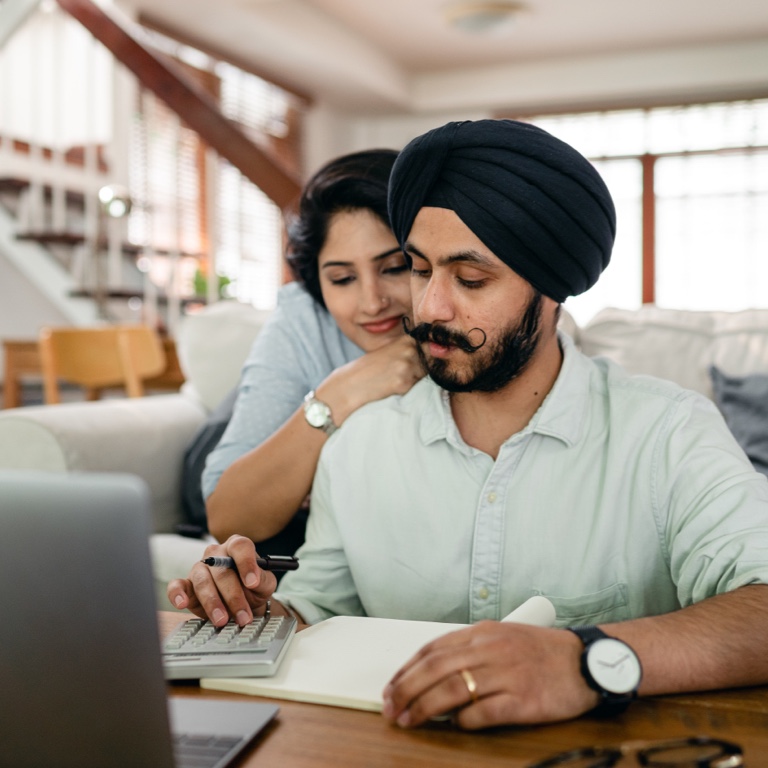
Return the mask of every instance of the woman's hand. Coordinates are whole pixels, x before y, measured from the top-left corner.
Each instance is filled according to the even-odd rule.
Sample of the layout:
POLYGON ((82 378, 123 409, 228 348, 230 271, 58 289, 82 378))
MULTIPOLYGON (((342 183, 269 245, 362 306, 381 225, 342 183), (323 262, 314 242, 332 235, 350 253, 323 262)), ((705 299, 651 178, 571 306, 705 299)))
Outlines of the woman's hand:
MULTIPOLYGON (((275 535, 287 525, 311 489, 319 456, 327 437, 322 431, 308 427, 303 408, 299 405, 291 418, 270 437, 232 463, 223 474, 215 490, 207 499, 208 524, 212 534, 222 540, 234 532, 244 533, 257 542, 275 535)), ((330 405, 334 423, 339 427, 348 415, 367 402, 406 392, 424 375, 413 340, 404 335, 335 370, 316 389, 318 398, 330 405)), ((190 578, 174 586, 175 592, 171 598, 186 600, 187 595, 198 606, 191 579, 199 579, 202 592, 209 600, 214 588, 222 590, 235 589, 230 583, 234 574, 215 574, 213 578, 201 567, 190 572, 190 578)), ((250 555, 255 556, 251 545, 250 555)), ((188 607, 185 602, 178 607, 188 607)))
POLYGON ((418 726, 433 717, 451 713, 458 725, 468 730, 505 724, 547 722, 575 717, 597 705, 597 694, 589 689, 579 671, 581 641, 569 631, 511 623, 484 621, 473 626, 450 633, 426 645, 397 673, 385 689, 383 713, 386 719, 403 727, 418 726))
POLYGON ((172 604, 180 609, 187 609, 201 618, 207 618, 216 626, 223 626, 232 616, 241 627, 252 621, 254 613, 261 614, 267 601, 275 590, 277 581, 273 573, 260 569, 256 563, 257 553, 252 540, 235 534, 222 544, 209 545, 205 551, 205 557, 226 556, 233 558, 238 570, 221 567, 212 567, 199 562, 194 565, 186 579, 175 579, 168 584, 167 595, 172 604))
POLYGON ((326 378, 316 391, 318 397, 330 406, 335 424, 340 427, 346 417, 363 405, 396 394, 404 394, 420 379, 425 375, 414 341, 406 335, 395 340, 337 369, 326 378))

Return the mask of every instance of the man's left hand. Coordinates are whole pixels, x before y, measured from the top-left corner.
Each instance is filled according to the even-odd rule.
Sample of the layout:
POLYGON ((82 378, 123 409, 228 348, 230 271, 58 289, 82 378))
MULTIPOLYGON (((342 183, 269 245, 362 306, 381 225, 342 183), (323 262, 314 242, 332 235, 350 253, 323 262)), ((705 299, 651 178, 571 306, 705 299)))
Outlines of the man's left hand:
POLYGON ((569 719, 589 710, 597 704, 598 696, 586 684, 579 670, 582 642, 569 631, 520 624, 484 621, 438 638, 424 647, 398 671, 385 689, 383 714, 386 719, 403 727, 415 727, 434 717, 451 713, 458 726, 471 730, 512 723, 537 723, 569 719))

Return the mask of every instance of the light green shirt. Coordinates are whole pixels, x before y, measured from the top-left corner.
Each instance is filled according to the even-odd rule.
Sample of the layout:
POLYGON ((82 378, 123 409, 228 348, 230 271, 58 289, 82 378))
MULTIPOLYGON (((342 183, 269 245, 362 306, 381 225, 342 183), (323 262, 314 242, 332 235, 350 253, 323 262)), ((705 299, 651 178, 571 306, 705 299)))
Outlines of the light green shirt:
POLYGON ((447 394, 426 378, 404 396, 395 396, 357 410, 327 443, 321 457, 313 489, 306 544, 299 552, 301 568, 284 576, 278 595, 312 623, 339 614, 467 623, 502 618, 531 595, 543 594, 555 604, 558 626, 614 621, 668 612, 748 583, 768 583, 768 480, 752 468, 713 403, 702 396, 656 378, 631 376, 606 359, 590 359, 578 352, 568 337, 560 336, 565 358, 556 384, 526 428, 504 442, 496 460, 464 443, 456 427, 447 394))

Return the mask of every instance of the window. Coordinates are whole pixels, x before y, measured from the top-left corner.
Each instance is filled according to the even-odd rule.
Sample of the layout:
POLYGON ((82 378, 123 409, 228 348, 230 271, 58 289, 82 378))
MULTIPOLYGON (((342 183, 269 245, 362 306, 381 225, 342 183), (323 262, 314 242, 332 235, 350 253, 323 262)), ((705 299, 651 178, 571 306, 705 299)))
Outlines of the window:
MULTIPOLYGON (((130 237, 135 243, 146 243, 182 256, 176 288, 184 295, 192 295, 197 261, 192 262, 185 255, 201 257, 198 268, 206 272, 212 254, 216 271, 226 285, 224 294, 263 309, 274 308, 282 274, 282 213, 277 206, 233 166, 219 156, 211 163, 205 146, 195 133, 180 124, 172 111, 145 91, 141 97, 133 146, 132 192, 144 203, 131 224, 130 237)), ((223 114, 234 121, 261 144, 287 140, 293 99, 288 92, 231 64, 153 31, 149 33, 152 43, 181 62, 185 69, 218 100, 223 114)))
MULTIPOLYGON (((282 246, 282 217, 280 209, 266 197, 264 193, 225 161, 220 160, 218 221, 219 245, 217 256, 217 271, 233 280, 233 290, 239 300, 251 303, 262 310, 275 307, 277 290, 281 282, 282 246)), ((264 80, 221 61, 215 69, 221 80, 221 106, 224 114, 239 123, 252 133, 280 138, 288 135, 287 121, 290 105, 286 92, 264 80)))
POLYGON ((581 324, 587 321, 604 306, 636 308, 644 301, 673 308, 734 310, 768 305, 768 100, 745 101, 525 118, 568 142, 593 161, 613 194, 617 210, 617 237, 611 263, 595 287, 581 296, 569 298, 565 306, 581 324))

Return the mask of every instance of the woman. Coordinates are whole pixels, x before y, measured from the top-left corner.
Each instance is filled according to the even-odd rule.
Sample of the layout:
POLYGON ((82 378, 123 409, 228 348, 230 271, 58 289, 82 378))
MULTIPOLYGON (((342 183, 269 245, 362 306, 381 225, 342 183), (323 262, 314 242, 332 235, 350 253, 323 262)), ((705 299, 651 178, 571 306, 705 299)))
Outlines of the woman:
POLYGON ((414 342, 402 332, 402 318, 410 314, 409 274, 405 259, 390 229, 387 210, 387 182, 397 153, 390 150, 370 150, 340 157, 321 168, 308 183, 300 199, 298 213, 288 228, 288 262, 297 281, 280 289, 277 308, 257 338, 244 367, 232 418, 217 448, 209 455, 202 481, 210 532, 220 541, 237 532, 259 542, 278 534, 296 515, 299 529, 292 538, 295 548, 303 541, 303 517, 297 513, 309 493, 321 449, 333 429, 341 427, 348 415, 367 402, 406 392, 423 375, 414 342))

